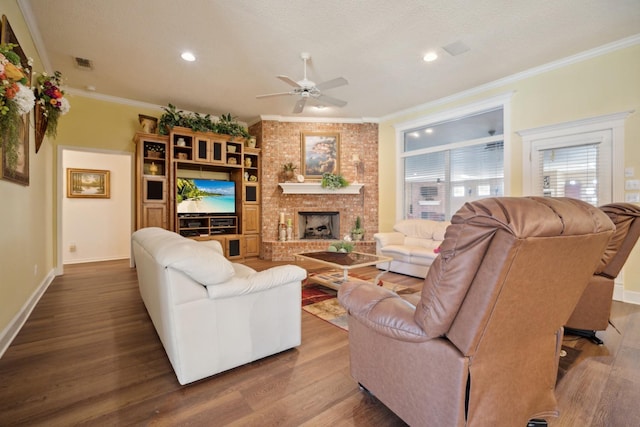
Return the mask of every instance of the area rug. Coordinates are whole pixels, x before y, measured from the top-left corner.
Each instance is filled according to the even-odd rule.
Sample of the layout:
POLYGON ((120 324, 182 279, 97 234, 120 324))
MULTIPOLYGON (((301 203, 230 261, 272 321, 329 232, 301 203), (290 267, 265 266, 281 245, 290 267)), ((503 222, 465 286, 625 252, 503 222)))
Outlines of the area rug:
MULTIPOLYGON (((348 330, 347 317, 346 311, 339 303, 337 297, 337 291, 309 281, 304 281, 302 289, 302 309, 307 312, 340 328, 346 331, 348 330)), ((417 292, 416 289, 386 281, 380 281, 378 286, 382 286, 399 294, 408 294, 417 292)), ((351 274, 349 278, 365 281, 370 281, 366 278, 351 274)))

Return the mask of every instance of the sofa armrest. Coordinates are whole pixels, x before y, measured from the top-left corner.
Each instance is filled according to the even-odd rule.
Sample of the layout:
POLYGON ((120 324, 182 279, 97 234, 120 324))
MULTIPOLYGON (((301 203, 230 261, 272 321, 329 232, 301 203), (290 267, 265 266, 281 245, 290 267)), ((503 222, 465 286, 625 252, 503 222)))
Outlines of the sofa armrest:
POLYGON ((394 339, 411 342, 424 342, 430 339, 414 320, 415 307, 388 289, 363 282, 349 282, 341 285, 338 294, 338 300, 347 310, 349 315, 379 333, 394 339))
POLYGON ((219 254, 224 256, 224 251, 222 246, 220 242, 216 240, 206 240, 204 241, 199 241, 200 244, 204 245, 213 249, 219 254))
POLYGON ((405 236, 403 233, 397 232, 383 232, 379 233, 375 233, 373 237, 376 242, 376 247, 381 248, 390 245, 400 245, 404 244, 405 236))
POLYGON ((300 282, 307 277, 307 271, 295 265, 283 265, 270 268, 260 272, 256 272, 245 277, 234 277, 230 280, 224 283, 207 286, 208 295, 210 299, 226 298, 235 296, 248 294, 263 291, 294 282, 300 282))

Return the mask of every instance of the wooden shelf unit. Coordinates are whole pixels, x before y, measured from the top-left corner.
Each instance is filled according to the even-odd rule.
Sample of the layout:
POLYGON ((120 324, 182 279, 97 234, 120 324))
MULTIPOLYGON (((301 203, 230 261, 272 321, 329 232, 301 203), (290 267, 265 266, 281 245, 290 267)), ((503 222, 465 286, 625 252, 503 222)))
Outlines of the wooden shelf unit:
POLYGON ((238 216, 224 215, 217 216, 209 215, 179 215, 177 228, 179 233, 186 237, 203 237, 230 234, 238 234, 238 216))
POLYGON ((153 226, 165 228, 179 233, 184 236, 200 240, 214 239, 220 241, 228 258, 237 259, 260 256, 261 167, 260 148, 245 147, 245 139, 208 132, 195 132, 188 128, 174 127, 168 136, 137 133, 134 139, 137 145, 136 150, 136 229, 153 226), (178 215, 176 207, 176 179, 182 170, 221 174, 236 183, 236 213, 231 215, 222 214, 178 215), (159 156, 154 152, 163 152, 159 156))

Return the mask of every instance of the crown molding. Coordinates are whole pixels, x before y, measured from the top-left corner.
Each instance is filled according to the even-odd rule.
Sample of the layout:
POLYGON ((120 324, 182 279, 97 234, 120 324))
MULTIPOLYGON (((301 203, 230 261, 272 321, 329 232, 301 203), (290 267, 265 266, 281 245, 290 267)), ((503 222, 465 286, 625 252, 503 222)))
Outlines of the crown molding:
POLYGON ((555 61, 532 68, 519 73, 478 86, 468 90, 464 91, 400 111, 380 118, 379 121, 388 121, 413 113, 419 112, 453 102, 497 88, 557 69, 603 55, 640 44, 640 33, 635 35, 595 48, 555 61))
POLYGON ((54 71, 50 61, 41 35, 39 30, 29 2, 26 0, 18 0, 17 2, 24 19, 41 62, 44 68, 49 74, 53 74, 54 71))
POLYGON ((160 110, 164 107, 156 104, 108 95, 103 94, 96 92, 73 88, 65 87, 65 92, 72 95, 80 96, 97 100, 131 106, 139 108, 156 109, 160 110))

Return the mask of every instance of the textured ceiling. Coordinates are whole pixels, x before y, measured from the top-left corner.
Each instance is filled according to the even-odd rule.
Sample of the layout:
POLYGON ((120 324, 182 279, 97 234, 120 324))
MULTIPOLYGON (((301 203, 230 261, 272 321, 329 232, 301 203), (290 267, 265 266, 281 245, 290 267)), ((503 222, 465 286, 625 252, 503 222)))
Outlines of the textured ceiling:
POLYGON ((640 0, 490 0, 479 2, 464 0, 179 0, 18 0, 36 39, 45 67, 63 72, 68 87, 81 90, 93 85, 96 93, 159 105, 173 104, 182 109, 215 115, 229 113, 248 123, 263 115, 293 116, 294 97, 256 99, 256 95, 290 90, 276 75, 286 75, 297 81, 303 78, 302 51, 311 53, 307 77, 317 83, 343 76, 350 85, 328 90, 325 94, 349 102, 344 108, 305 109, 301 117, 379 118, 640 33, 640 0), (441 47, 460 41, 471 50, 458 56, 450 56, 441 47), (92 60, 95 69, 88 71, 75 67, 74 56, 92 60), (182 50, 192 50, 198 58, 193 64, 179 59, 182 50), (424 63, 421 56, 435 49, 441 58, 432 63, 424 63))

